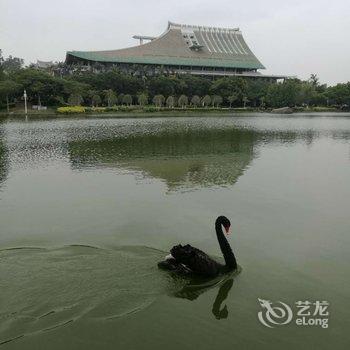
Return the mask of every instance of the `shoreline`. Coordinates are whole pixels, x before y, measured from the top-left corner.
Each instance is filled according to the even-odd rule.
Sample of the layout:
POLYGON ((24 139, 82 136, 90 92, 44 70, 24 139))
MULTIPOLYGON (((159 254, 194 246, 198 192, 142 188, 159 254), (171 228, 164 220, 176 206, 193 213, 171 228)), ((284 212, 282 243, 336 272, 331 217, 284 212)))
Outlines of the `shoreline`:
MULTIPOLYGON (((140 109, 138 109, 107 111, 99 109, 93 109, 86 111, 83 113, 60 113, 55 109, 50 109, 43 111, 28 111, 27 115, 28 117, 49 118, 56 118, 87 117, 85 118, 94 117, 127 118, 143 118, 166 117, 187 117, 210 116, 216 116, 220 115, 227 116, 234 116, 252 114, 252 113, 257 114, 273 116, 284 116, 288 117, 295 116, 302 114, 315 114, 320 115, 329 113, 342 115, 350 113, 350 111, 342 111, 337 109, 317 108, 301 109, 297 110, 292 113, 282 113, 274 112, 271 110, 265 110, 249 108, 245 109, 241 108, 235 109, 199 109, 172 109, 174 110, 163 109, 152 111, 147 111, 140 109)), ((0 118, 18 118, 27 116, 23 111, 17 110, 9 113, 5 112, 0 112, 0 118)))

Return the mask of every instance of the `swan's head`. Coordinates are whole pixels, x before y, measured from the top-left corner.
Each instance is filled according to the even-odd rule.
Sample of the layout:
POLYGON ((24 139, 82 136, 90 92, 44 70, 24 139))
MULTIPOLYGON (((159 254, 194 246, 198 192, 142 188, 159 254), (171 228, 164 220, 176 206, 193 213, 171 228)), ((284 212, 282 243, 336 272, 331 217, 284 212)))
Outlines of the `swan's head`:
POLYGON ((228 234, 231 226, 230 220, 227 217, 223 216, 219 216, 216 221, 218 223, 224 227, 226 234, 228 234))

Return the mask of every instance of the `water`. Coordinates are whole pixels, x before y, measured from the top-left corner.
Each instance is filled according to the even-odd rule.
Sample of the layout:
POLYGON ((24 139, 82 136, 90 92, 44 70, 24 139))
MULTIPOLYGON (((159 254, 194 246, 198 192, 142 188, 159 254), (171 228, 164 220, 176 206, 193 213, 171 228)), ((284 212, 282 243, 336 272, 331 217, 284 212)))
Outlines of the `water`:
POLYGON ((41 120, 0 120, 0 344, 3 349, 192 349, 258 349, 344 349, 350 346, 348 310, 350 289, 349 277, 350 138, 350 114, 332 115, 302 115, 287 117, 256 115, 237 117, 219 117, 135 119, 80 118, 41 120), (221 260, 213 226, 215 218, 222 213, 231 219, 233 232, 229 239, 242 269, 241 273, 221 277, 212 281, 178 278, 157 269, 156 264, 175 243, 191 243, 221 260), (257 298, 285 302, 296 312, 295 302, 324 300, 330 303, 329 327, 297 326, 295 322, 270 329, 258 322, 258 312, 262 310, 257 298))

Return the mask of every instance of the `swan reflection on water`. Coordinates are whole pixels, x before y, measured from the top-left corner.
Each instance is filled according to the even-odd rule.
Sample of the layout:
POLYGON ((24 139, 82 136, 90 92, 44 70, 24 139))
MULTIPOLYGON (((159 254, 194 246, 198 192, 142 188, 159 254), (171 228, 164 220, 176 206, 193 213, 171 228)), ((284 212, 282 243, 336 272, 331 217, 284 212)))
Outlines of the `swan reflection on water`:
MULTIPOLYGON (((213 280, 207 281, 193 280, 177 291, 172 295, 178 298, 186 299, 192 301, 196 300, 201 295, 218 286, 218 291, 215 299, 212 305, 212 313, 217 320, 224 319, 228 318, 229 312, 227 305, 222 306, 223 303, 227 298, 232 287, 235 278, 242 270, 240 266, 238 266, 238 269, 234 272, 213 280)), ((172 278, 176 279, 180 277, 174 274, 172 278)))

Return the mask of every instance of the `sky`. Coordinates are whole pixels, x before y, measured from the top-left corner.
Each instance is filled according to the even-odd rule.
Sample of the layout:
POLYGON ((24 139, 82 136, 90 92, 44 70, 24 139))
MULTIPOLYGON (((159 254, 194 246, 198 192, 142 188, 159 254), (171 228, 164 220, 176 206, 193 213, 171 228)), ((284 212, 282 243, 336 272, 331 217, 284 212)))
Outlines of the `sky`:
POLYGON ((136 45, 137 41, 131 37, 136 34, 158 36, 166 30, 168 20, 178 23, 224 27, 240 28, 248 44, 254 53, 267 68, 263 73, 289 75, 307 80, 311 73, 316 73, 322 82, 330 85, 350 81, 350 0, 188 0, 57 0, 0 0, 0 48, 5 56, 9 55, 24 58, 26 63, 34 62, 38 59, 45 61, 64 61, 66 51, 75 50, 97 50, 116 49, 136 45))

